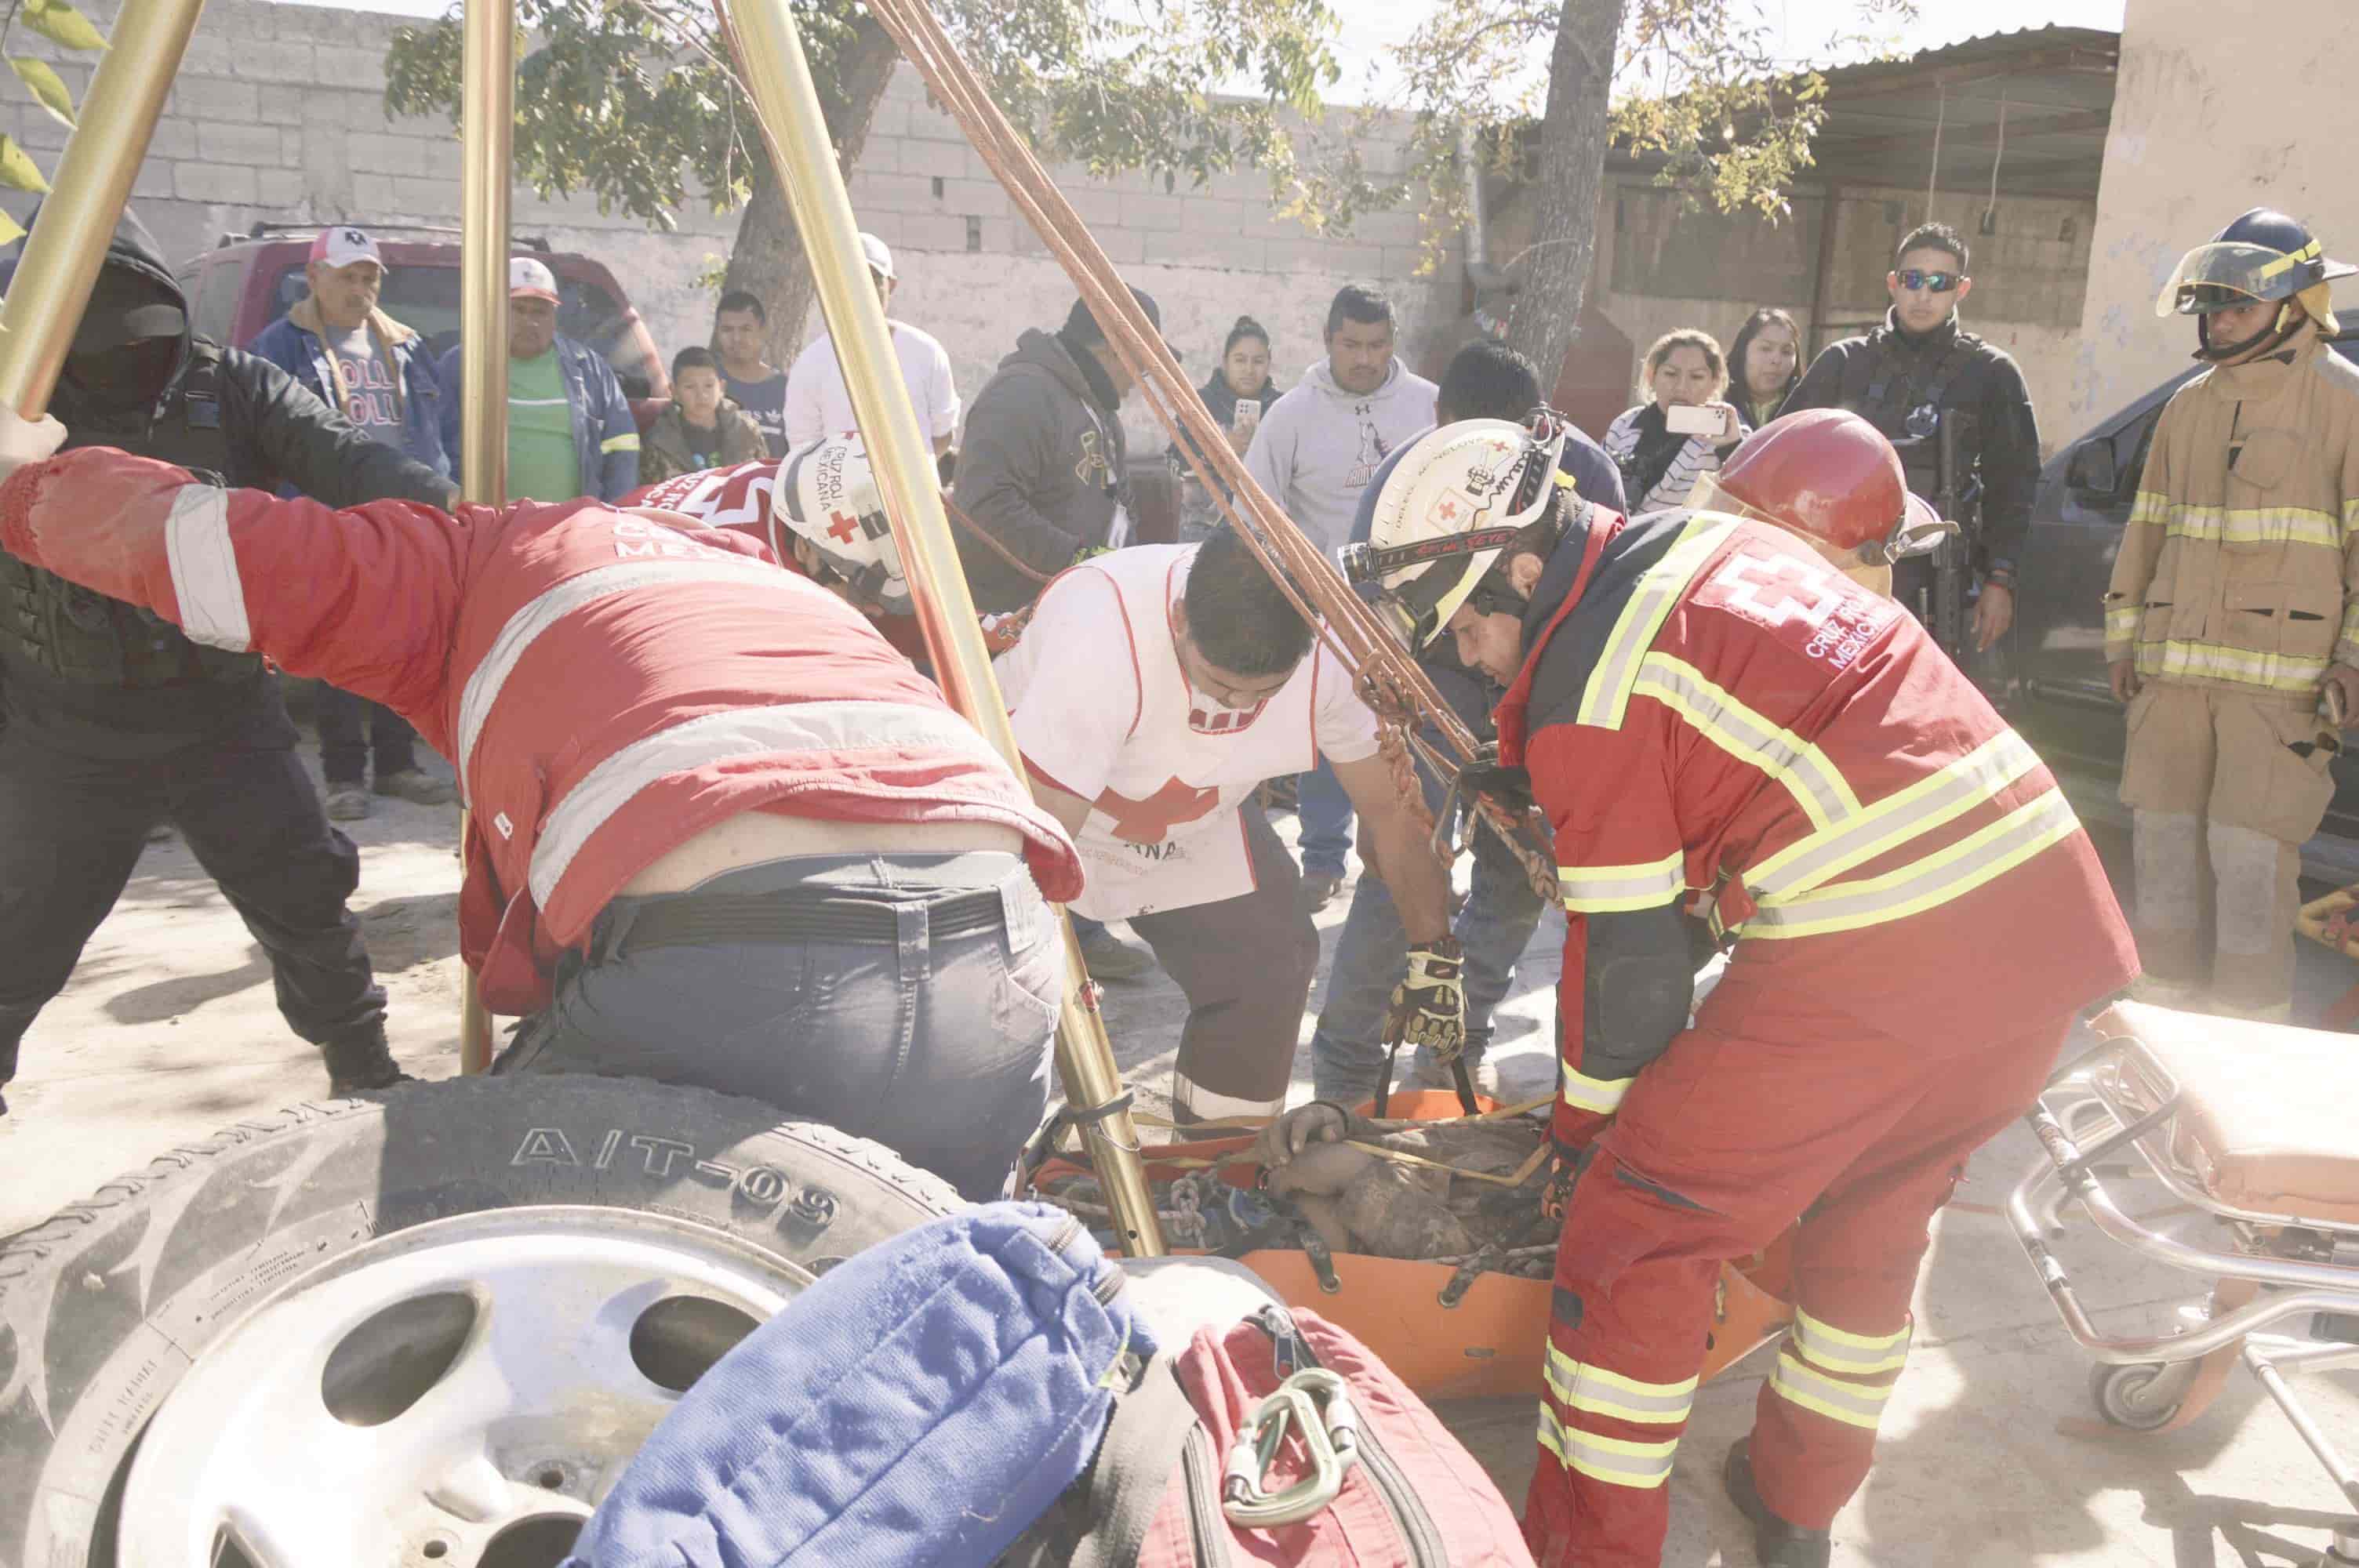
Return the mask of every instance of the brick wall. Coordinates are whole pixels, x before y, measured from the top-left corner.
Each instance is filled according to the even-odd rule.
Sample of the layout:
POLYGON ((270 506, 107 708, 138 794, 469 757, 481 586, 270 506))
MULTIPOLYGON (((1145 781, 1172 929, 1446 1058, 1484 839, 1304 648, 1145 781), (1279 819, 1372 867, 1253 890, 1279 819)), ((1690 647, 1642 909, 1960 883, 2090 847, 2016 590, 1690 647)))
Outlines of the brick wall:
MULTIPOLYGON (((211 0, 187 54, 135 188, 134 205, 176 264, 258 220, 456 225, 460 200, 460 146, 447 120, 387 119, 383 105, 384 54, 400 17, 253 0, 211 0)), ((1343 281, 1383 281, 1396 291, 1413 341, 1458 309, 1457 270, 1445 266, 1440 285, 1414 279, 1418 221, 1409 211, 1368 216, 1348 239, 1322 239, 1275 217, 1260 174, 1221 176, 1202 189, 1170 192, 1139 176, 1102 181, 1069 167, 1055 174, 1111 257, 1163 304, 1167 332, 1194 373, 1209 366, 1236 314, 1254 313, 1272 330, 1282 384, 1315 358, 1326 302, 1343 281)), ((962 395, 973 395, 1022 327, 1060 321, 1074 292, 949 119, 929 105, 921 82, 905 68, 887 91, 851 190, 861 222, 894 246, 905 282, 895 314, 935 332, 950 350, 962 395)), ((712 299, 694 280, 730 248, 737 219, 690 202, 669 235, 582 199, 547 202, 517 189, 515 229, 601 258, 625 284, 665 354, 706 337, 712 299)), ((0 90, 0 124, 51 169, 67 134, 13 84, 0 90)), ((27 40, 55 61, 78 99, 88 84, 89 64, 27 40)), ((1371 147, 1374 167, 1397 167, 1397 147, 1371 147)), ((111 6, 90 5, 93 21, 111 30, 111 6)), ((21 218, 30 201, 11 198, 7 206, 21 218)))

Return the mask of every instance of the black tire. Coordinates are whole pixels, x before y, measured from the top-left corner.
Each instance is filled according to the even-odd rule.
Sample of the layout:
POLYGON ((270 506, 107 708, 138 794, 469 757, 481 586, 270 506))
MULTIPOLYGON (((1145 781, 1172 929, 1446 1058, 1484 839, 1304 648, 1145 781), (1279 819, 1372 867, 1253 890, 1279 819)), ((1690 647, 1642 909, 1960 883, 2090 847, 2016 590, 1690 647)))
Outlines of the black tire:
POLYGON ((948 1184, 908 1166, 883 1147, 813 1123, 780 1124, 777 1110, 754 1101, 643 1081, 539 1075, 422 1085, 368 1100, 303 1106, 235 1127, 128 1175, 0 1245, 0 1568, 115 1568, 114 1506, 137 1440, 165 1396, 243 1311, 299 1273, 380 1237, 453 1215, 553 1204, 653 1211, 712 1226, 811 1272, 961 1205, 948 1184))

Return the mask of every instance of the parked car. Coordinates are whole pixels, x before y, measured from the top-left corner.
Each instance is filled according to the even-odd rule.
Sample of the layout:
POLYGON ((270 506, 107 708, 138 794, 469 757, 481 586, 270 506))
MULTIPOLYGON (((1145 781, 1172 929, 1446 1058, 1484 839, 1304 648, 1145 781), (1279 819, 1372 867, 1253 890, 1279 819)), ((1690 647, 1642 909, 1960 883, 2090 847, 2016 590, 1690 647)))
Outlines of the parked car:
MULTIPOLYGON (((178 276, 189 297, 197 330, 227 346, 242 347, 307 294, 304 270, 316 228, 256 224, 247 236, 223 235, 219 245, 181 265, 178 276)), ((619 282, 603 264, 580 254, 552 252, 545 240, 518 239, 516 249, 534 251, 559 278, 560 332, 605 354, 643 431, 671 398, 666 362, 619 282)), ((438 357, 459 340, 461 304, 460 244, 454 240, 394 239, 388 235, 419 230, 371 227, 388 268, 379 304, 387 313, 421 333, 438 357)))
MULTIPOLYGON (((2009 717, 2052 766, 2117 784, 2125 740, 2124 710, 2113 698, 2104 650, 2103 601, 2157 422, 2169 396, 2198 372, 2193 367, 2158 386, 2060 451, 2042 469, 2027 549, 2017 576, 2021 588, 2013 638, 2009 717)), ((2338 789, 2320 833, 2303 849, 2304 875, 2339 884, 2359 881, 2359 765, 2347 752, 2332 764, 2338 789)), ((2359 362, 2359 327, 2332 340, 2333 351, 2359 362)))

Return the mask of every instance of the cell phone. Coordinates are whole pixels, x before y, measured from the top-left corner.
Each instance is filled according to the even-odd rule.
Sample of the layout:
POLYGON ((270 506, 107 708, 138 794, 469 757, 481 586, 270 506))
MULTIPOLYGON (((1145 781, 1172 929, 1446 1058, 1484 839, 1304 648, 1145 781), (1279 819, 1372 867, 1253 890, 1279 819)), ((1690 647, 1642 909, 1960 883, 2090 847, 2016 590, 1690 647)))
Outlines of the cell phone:
POLYGON ((1256 399, 1240 399, 1235 406, 1233 418, 1233 428, 1241 433, 1253 431, 1256 428, 1262 415, 1262 406, 1256 399))
POLYGON ((1717 436, 1723 430, 1723 416, 1718 408, 1698 406, 1674 405, 1668 407, 1665 414, 1666 427, 1670 433, 1690 436, 1717 436))

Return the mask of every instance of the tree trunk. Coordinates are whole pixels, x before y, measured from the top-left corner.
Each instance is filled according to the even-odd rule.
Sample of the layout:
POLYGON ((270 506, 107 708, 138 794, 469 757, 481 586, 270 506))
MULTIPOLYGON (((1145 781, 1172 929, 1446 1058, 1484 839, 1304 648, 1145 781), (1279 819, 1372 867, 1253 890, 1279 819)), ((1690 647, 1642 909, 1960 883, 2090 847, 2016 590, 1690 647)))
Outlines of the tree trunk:
MULTIPOLYGON (((747 289, 766 303, 772 363, 789 364, 801 341, 802 327, 816 297, 816 284, 781 181, 766 156, 760 158, 723 280, 723 290, 747 289)), ((860 157, 875 114, 900 56, 891 39, 875 21, 863 15, 857 22, 853 41, 836 59, 835 91, 823 104, 840 169, 848 180, 860 157)))
POLYGON ((1564 0, 1554 44, 1533 190, 1538 219, 1532 245, 1517 264, 1521 283, 1508 319, 1507 341, 1535 361, 1544 391, 1554 387, 1577 330, 1594 256, 1596 219, 1607 147, 1609 92, 1626 0, 1564 0))

